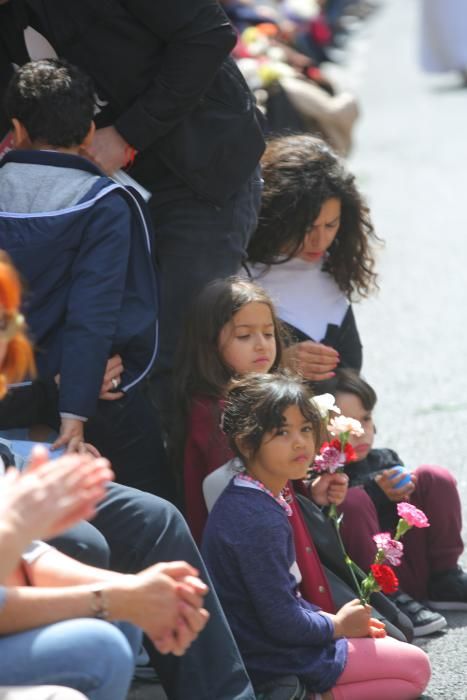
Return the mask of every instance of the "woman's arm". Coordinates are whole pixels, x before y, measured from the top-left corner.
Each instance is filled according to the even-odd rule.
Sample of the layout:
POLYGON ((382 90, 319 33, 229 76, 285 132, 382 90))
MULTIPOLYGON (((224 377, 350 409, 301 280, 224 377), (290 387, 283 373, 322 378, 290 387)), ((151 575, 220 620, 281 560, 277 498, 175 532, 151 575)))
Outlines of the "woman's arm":
POLYGON ((30 587, 6 587, 6 598, 0 614, 0 634, 8 634, 72 618, 100 616, 110 620, 126 620, 142 628, 162 653, 182 654, 207 622, 208 614, 203 608, 203 598, 208 589, 197 577, 197 570, 183 562, 155 565, 136 575, 120 574, 85 566, 53 550, 49 550, 28 567, 34 585, 30 587), (75 585, 64 585, 68 581, 74 581, 75 585))

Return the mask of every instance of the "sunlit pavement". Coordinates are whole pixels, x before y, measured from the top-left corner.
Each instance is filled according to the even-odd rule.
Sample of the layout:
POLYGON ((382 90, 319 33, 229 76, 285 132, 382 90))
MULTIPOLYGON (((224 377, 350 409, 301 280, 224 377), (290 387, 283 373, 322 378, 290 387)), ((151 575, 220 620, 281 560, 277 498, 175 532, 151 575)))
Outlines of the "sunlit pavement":
MULTIPOLYGON (((418 62, 418 10, 422 0, 386 0, 352 42, 350 77, 361 100, 362 114, 350 163, 369 202, 378 234, 386 241, 379 257, 380 291, 376 297, 357 305, 357 316, 364 347, 364 374, 379 392, 377 445, 395 448, 407 465, 413 467, 423 463, 445 465, 456 475, 466 516, 467 485, 467 281, 467 208, 464 201, 467 182, 467 90, 461 88, 456 74, 432 76, 421 73, 418 62)), ((465 700, 467 696, 467 613, 448 613, 449 632, 421 640, 420 645, 429 653, 434 673, 426 697, 465 700)))

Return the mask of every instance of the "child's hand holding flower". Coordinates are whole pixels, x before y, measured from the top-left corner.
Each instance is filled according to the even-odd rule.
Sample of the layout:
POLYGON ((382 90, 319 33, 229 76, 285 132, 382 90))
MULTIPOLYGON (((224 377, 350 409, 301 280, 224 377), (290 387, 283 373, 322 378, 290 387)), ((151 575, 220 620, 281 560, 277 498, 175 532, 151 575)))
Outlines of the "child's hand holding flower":
POLYGON ((310 494, 313 501, 320 506, 327 506, 332 504, 339 505, 344 501, 348 488, 348 479, 347 475, 340 473, 333 474, 331 473, 322 473, 310 483, 310 494))

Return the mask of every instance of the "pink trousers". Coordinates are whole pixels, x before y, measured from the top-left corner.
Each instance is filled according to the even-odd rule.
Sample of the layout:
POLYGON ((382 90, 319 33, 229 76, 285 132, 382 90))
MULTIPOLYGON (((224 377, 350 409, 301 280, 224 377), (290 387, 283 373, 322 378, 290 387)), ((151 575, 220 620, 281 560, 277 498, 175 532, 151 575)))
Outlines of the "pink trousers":
MULTIPOLYGON (((427 586, 430 576, 434 573, 455 567, 463 548, 461 533, 462 526, 461 505, 455 479, 450 472, 442 467, 423 465, 414 470, 417 475, 417 484, 410 500, 414 505, 424 511, 432 525, 428 528, 421 529, 413 528, 403 537, 404 555, 401 565, 395 569, 402 590, 418 600, 425 600, 428 596, 427 586)), ((381 530, 376 510, 373 501, 363 489, 355 487, 349 489, 345 501, 339 508, 344 515, 341 531, 343 541, 349 555, 364 571, 368 571, 370 565, 373 561, 376 549, 372 536, 381 530)), ((394 504, 394 525, 397 521, 396 503, 394 504)))
POLYGON ((381 639, 360 638, 348 640, 348 661, 332 692, 335 700, 414 700, 422 694, 430 679, 431 669, 427 654, 418 647, 388 637, 381 639))

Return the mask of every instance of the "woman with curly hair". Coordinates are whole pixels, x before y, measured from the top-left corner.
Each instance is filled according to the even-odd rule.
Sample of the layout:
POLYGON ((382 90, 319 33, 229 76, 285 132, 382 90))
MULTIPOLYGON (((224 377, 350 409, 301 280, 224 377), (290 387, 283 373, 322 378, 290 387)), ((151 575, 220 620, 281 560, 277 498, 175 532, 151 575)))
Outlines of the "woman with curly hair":
POLYGON ((262 161, 264 188, 258 227, 249 244, 247 270, 252 277, 267 290, 274 300, 280 317, 289 327, 292 343, 288 350, 289 362, 312 382, 331 378, 337 366, 350 367, 360 370, 362 363, 362 348, 350 301, 368 296, 376 286, 373 246, 378 240, 371 222, 369 210, 355 183, 355 177, 347 171, 343 163, 322 139, 305 134, 277 138, 270 141, 262 161))

